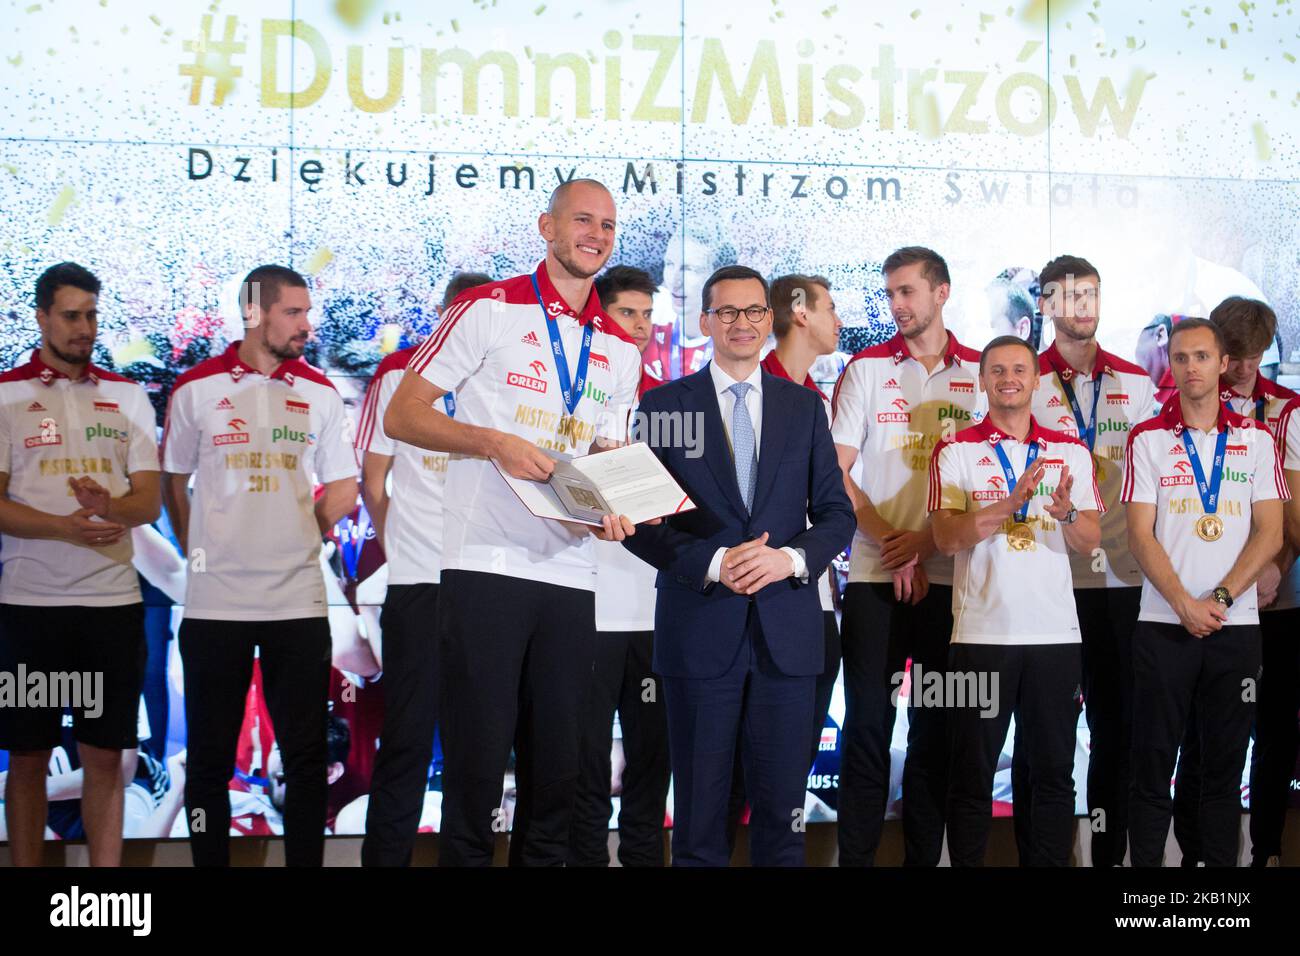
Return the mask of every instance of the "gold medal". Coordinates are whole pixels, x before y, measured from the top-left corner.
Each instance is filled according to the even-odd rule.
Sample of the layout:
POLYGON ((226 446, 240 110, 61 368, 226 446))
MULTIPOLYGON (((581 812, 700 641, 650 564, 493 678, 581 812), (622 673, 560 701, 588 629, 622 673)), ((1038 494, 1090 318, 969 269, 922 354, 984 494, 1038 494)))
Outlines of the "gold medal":
POLYGON ((1102 455, 1093 454, 1095 474, 1096 480, 1099 485, 1105 482, 1106 472, 1105 459, 1102 455))
POLYGON ((1218 540, 1223 534, 1223 520, 1216 514, 1204 514, 1196 521, 1196 533, 1203 541, 1212 542, 1218 540))
POLYGON ((1009 550, 1022 552, 1036 549, 1036 540, 1033 530, 1027 523, 1018 522, 1011 525, 1006 534, 1009 550))

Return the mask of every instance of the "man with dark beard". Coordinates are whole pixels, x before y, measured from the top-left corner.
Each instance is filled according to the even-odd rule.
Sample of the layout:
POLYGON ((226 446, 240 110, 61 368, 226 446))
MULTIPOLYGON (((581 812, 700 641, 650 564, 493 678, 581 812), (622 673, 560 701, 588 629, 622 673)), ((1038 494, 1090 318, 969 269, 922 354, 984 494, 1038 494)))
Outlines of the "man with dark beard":
POLYGON ((319 560, 321 536, 355 505, 357 469, 341 397, 323 373, 300 359, 310 333, 311 300, 304 277, 281 266, 260 266, 246 277, 239 293, 246 337, 178 378, 170 400, 163 438, 164 499, 189 568, 184 619, 179 632, 188 736, 186 810, 195 865, 229 864, 230 780, 256 651, 277 741, 283 753, 288 794, 285 807, 286 863, 292 866, 321 866, 326 815, 327 705, 331 644, 324 579, 319 560), (324 485, 324 492, 312 502, 316 483, 324 485), (194 475, 193 506, 187 489, 194 475))

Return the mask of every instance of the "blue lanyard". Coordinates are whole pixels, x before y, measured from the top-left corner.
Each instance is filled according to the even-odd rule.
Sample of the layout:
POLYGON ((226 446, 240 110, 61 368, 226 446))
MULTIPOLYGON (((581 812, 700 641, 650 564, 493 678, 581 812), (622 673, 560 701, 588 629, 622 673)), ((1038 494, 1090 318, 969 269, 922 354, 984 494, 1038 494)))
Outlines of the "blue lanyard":
POLYGON ((448 416, 454 419, 456 407, 456 401, 453 393, 449 392, 444 394, 443 399, 444 404, 448 416))
POLYGON ((1266 424, 1265 410, 1266 402, 1266 398, 1258 398, 1255 403, 1255 417, 1256 421, 1262 424, 1266 424))
POLYGON ((1182 435, 1184 446, 1195 478, 1205 514, 1212 515, 1216 513, 1219 493, 1221 484, 1228 431, 1226 427, 1219 432, 1216 440, 1215 453, 1210 480, 1207 482, 1195 443, 1190 436, 1190 429, 1184 428, 1182 435))
POLYGON ((1061 387, 1072 409, 1079 432, 1080 439, 1084 441, 1090 452, 1093 450, 1095 441, 1099 400, 1102 381, 1102 376, 1099 372, 1093 380, 1093 400, 1090 419, 1086 426, 1079 402, 1071 385, 1066 379, 1058 374, 1061 387))
POLYGON ((558 328, 558 322, 550 317, 543 302, 536 276, 532 275, 532 283, 537 300, 545 319, 564 404, 569 414, 573 414, 581 399, 585 385, 587 369, 594 330, 594 322, 589 322, 585 325, 575 378, 570 385, 568 365, 558 328))
MULTIPOLYGON (((1002 447, 1002 440, 992 444, 1002 466, 1007 484, 1008 496, 1016 484, 1017 480, 1008 457, 1002 447)), ((1037 442, 1029 441, 1025 469, 1026 473, 1031 469, 1039 454, 1039 446, 1037 442)), ((1015 514, 1015 520, 1019 522, 1025 522, 1032 497, 1032 494, 1020 511, 1015 514)))
POLYGON ((343 517, 336 527, 341 555, 347 581, 356 581, 361 550, 364 546, 369 517, 364 508, 359 510, 358 521, 354 523, 350 517, 343 517))

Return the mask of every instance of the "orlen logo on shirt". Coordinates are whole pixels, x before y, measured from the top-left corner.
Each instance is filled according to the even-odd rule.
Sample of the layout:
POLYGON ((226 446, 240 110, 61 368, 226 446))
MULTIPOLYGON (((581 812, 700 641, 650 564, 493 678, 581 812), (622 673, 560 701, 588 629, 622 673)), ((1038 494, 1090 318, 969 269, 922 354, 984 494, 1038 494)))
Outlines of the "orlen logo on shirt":
POLYGON ((1077 428, 1077 424, 1072 415, 1063 415, 1058 418, 1056 423, 1060 430, 1069 434, 1074 434, 1077 428))
POLYGON ((982 501, 999 500, 1006 497, 1007 493, 1004 488, 1004 478, 1000 476, 993 476, 988 479, 987 484, 992 487, 981 490, 976 490, 972 492, 972 499, 976 501, 982 501))
POLYGON ((1188 485, 1194 484, 1194 478, 1191 472, 1190 462, 1185 461, 1179 461, 1174 463, 1174 467, 1178 474, 1160 477, 1160 486, 1164 487, 1188 485))
POLYGON ((541 393, 547 392, 547 381, 527 376, 516 372, 508 372, 505 382, 509 385, 515 386, 541 393))
POLYGON ((910 423, 910 414, 906 400, 902 398, 897 398, 892 401, 893 411, 882 412, 877 414, 877 422, 882 423, 896 422, 899 423, 910 423))
POLYGON ((249 434, 243 430, 246 424, 246 420, 235 418, 228 421, 228 426, 236 430, 233 432, 213 435, 213 444, 217 446, 242 443, 247 443, 251 440, 249 434))
POLYGON ((62 438, 58 433, 56 420, 48 417, 41 420, 38 426, 40 430, 39 435, 26 438, 24 442, 25 447, 29 448, 62 444, 62 438))

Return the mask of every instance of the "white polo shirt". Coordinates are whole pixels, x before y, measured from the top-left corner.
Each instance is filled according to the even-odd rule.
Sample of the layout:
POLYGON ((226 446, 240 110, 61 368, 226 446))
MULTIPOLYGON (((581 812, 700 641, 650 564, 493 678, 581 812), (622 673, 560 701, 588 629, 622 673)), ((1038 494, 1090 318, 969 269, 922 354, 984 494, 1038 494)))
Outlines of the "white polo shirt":
MULTIPOLYGON (((653 631, 654 627, 657 570, 627 550, 621 543, 597 540, 593 542, 597 566, 597 586, 595 599, 596 630, 607 632, 653 631)), ((647 390, 663 383, 644 368, 638 390, 638 401, 647 390)))
MULTIPOLYGON (((381 361, 369 386, 358 429, 356 444, 358 450, 392 457, 389 500, 384 529, 384 549, 388 567, 388 585, 406 585, 439 582, 443 529, 443 498, 449 457, 448 453, 431 451, 392 439, 384 432, 382 419, 416 349, 412 347, 389 354, 381 361)), ((440 413, 454 406, 454 398, 448 394, 433 406, 440 413)))
POLYGON ((186 618, 239 621, 283 620, 326 616, 327 606, 320 557, 322 537, 314 515, 314 485, 356 476, 357 467, 342 399, 324 374, 300 359, 281 363, 269 378, 239 360, 237 341, 221 355, 203 362, 178 378, 170 398, 163 440, 163 467, 168 473, 195 474, 188 533, 186 618))
MULTIPOLYGON (((1221 382, 1221 398, 1230 409, 1261 424, 1266 424, 1274 442, 1284 470, 1300 470, 1300 422, 1294 421, 1294 412, 1300 405, 1300 395, 1267 379, 1258 374, 1253 392, 1249 396, 1237 394, 1226 381, 1221 382)), ((1289 575, 1280 582, 1276 600, 1262 611, 1266 612, 1290 609, 1300 606, 1300 561, 1293 563, 1289 575)))
MULTIPOLYGON (((1199 518, 1205 513, 1184 443, 1184 426, 1180 397, 1176 392, 1165 404, 1159 415, 1139 425, 1131 434, 1127 451, 1122 501, 1156 505, 1155 534, 1187 591, 1197 598, 1208 596, 1232 567, 1251 534, 1251 505, 1257 501, 1290 498, 1272 438, 1268 430, 1222 406, 1216 431, 1207 432, 1190 429, 1206 479, 1210 480, 1218 430, 1229 429, 1217 511, 1223 523, 1222 537, 1214 541, 1202 541, 1194 529, 1199 518)), ((1179 624, 1178 615, 1149 580, 1144 582, 1139 620, 1179 624)), ((1228 625, 1258 624, 1256 588, 1253 584, 1235 600, 1228 612, 1228 625)))
MULTIPOLYGON (((927 523, 928 474, 933 451, 945 434, 951 435, 982 419, 987 402, 978 385, 979 352, 960 345, 950 331, 944 358, 931 373, 909 353, 901 332, 885 343, 862 350, 847 363, 834 390, 832 435, 836 444, 857 449, 862 463, 862 489, 885 521, 898 529, 919 530, 927 523)), ((892 574, 881 566, 878 546, 857 529, 851 548, 849 582, 891 582, 892 574)), ((950 586, 953 582, 953 559, 936 552, 924 564, 930 583, 950 586)))
MULTIPOLYGON (((585 455, 596 436, 621 441, 626 439, 626 418, 635 400, 642 364, 636 345, 601 309, 594 287, 580 315, 572 310, 554 288, 542 262, 535 273, 467 289, 452 305, 434 333, 419 348, 407 367, 440 389, 456 393, 456 420, 518 435, 543 447, 574 455, 585 455), (589 324, 593 333, 585 385, 572 415, 565 409, 548 327, 556 329, 572 376, 576 375, 583 332, 589 324), (534 291, 534 275, 541 300, 534 291)), ((453 453, 449 462, 443 508, 444 526, 442 568, 480 571, 592 591, 597 585, 592 535, 574 533, 558 522, 535 517, 520 501, 488 459, 453 453)))
MULTIPOLYGON (((67 479, 90 476, 117 498, 130 492, 130 473, 159 470, 154 412, 142 386, 91 364, 83 377, 75 381, 44 364, 36 348, 27 362, 0 376, 0 471, 9 474, 8 499, 52 515, 68 515, 80 509, 67 479)), ((138 603, 141 599, 129 533, 114 545, 99 548, 57 540, 17 538, 6 534, 0 540, 0 603, 35 606, 112 606, 138 603)))
POLYGON ((1038 445, 1037 461, 1047 466, 1044 478, 1029 503, 1026 521, 1036 538, 1032 547, 1021 551, 1011 547, 1006 531, 1016 522, 1013 515, 991 536, 956 556, 953 589, 953 643, 1015 645, 1077 643, 1080 638, 1067 545, 1062 526, 1044 510, 1057 486, 1063 468, 1067 466, 1073 479, 1071 502, 1079 510, 1105 511, 1099 490, 1092 478, 1092 459, 1085 445, 1069 435, 1044 429, 1033 418, 1024 443, 1001 434, 987 419, 937 446, 930 475, 929 510, 976 511, 1008 496, 1010 489, 995 447, 1000 444, 1018 480, 1025 468, 1031 442, 1038 445))
POLYGON ((1070 557, 1075 588, 1141 587, 1142 573, 1128 546, 1125 510, 1118 506, 1122 483, 1123 461, 1129 432, 1155 412, 1154 384, 1145 370, 1099 348, 1093 369, 1086 374, 1069 367, 1054 343, 1040 356, 1040 383, 1032 404, 1034 417, 1046 427, 1085 441, 1070 403, 1063 382, 1072 387, 1086 426, 1092 420, 1094 399, 1097 395, 1096 431, 1092 450, 1096 480, 1107 510, 1101 517, 1101 547, 1106 559, 1100 562, 1097 555, 1071 552, 1070 557))

